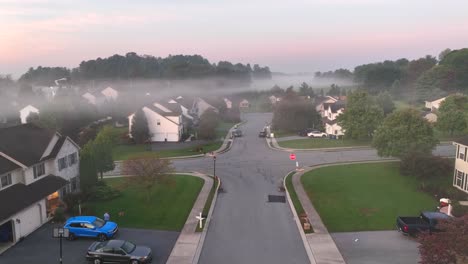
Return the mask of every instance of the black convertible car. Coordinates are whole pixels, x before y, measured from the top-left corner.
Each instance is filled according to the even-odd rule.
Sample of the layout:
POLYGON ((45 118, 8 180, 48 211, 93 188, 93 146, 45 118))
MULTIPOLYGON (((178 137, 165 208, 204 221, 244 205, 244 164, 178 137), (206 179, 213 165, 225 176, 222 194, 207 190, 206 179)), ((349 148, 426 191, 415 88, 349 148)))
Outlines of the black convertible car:
POLYGON ((150 248, 143 246, 137 246, 129 241, 119 240, 108 240, 110 241, 99 242, 95 242, 89 247, 85 258, 95 264, 108 263, 122 263, 139 264, 150 263, 152 260, 152 253, 150 248))

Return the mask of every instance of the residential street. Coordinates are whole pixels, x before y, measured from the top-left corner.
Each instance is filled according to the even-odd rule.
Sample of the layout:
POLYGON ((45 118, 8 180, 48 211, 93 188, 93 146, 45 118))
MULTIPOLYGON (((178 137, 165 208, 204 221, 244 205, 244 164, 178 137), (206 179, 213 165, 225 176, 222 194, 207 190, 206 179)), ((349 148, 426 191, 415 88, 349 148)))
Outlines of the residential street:
MULTIPOLYGON (((283 176, 295 168, 295 162, 289 160, 289 153, 270 149, 266 144, 265 139, 258 137, 258 133, 266 123, 271 121, 272 114, 245 114, 242 119, 248 122, 240 127, 244 134, 243 138, 236 138, 231 150, 218 156, 216 162, 216 175, 221 178, 224 192, 219 194, 211 223, 206 238, 199 263, 308 263, 308 259, 296 225, 289 207, 286 203, 268 203, 268 195, 285 195, 278 191, 283 176)), ((300 166, 306 166, 327 163, 350 161, 380 160, 375 150, 363 149, 341 151, 316 151, 295 153, 300 166)), ((174 165, 178 171, 197 171, 213 175, 213 159, 209 157, 199 159, 173 160, 174 165)), ((454 146, 439 146, 435 152, 439 155, 452 155, 454 146)))

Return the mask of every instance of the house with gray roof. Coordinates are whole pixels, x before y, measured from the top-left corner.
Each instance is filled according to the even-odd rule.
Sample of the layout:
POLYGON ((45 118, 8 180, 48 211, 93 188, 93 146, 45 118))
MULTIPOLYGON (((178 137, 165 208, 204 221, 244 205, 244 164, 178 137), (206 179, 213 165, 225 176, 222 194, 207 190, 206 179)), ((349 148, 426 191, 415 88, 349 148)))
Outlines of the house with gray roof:
POLYGON ((79 146, 69 138, 57 132, 38 127, 32 124, 25 124, 1 129, 0 131, 0 250, 14 244, 38 228, 49 220, 65 194, 79 190, 79 146))

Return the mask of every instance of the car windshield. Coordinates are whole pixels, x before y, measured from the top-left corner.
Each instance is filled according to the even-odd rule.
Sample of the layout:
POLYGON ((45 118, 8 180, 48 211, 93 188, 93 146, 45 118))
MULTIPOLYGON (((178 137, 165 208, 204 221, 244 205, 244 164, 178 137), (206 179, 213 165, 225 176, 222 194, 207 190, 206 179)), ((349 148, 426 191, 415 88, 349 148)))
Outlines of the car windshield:
POLYGON ((96 243, 95 250, 97 251, 101 249, 107 245, 108 241, 103 241, 105 242, 101 242, 97 244, 96 243))
POLYGON ((128 241, 125 241, 121 247, 126 253, 130 253, 134 251, 136 247, 136 245, 128 241))
POLYGON ((93 223, 94 226, 99 228, 105 225, 106 222, 103 220, 99 218, 96 218, 96 219, 93 223))

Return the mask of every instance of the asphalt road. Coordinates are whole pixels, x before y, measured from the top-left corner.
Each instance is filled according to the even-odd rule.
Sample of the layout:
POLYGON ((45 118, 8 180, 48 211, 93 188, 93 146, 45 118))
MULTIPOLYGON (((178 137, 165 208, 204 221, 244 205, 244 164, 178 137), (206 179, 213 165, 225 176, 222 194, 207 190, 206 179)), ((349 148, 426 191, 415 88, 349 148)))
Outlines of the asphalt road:
MULTIPOLYGON (((272 115, 255 113, 244 115, 242 119, 248 122, 240 127, 244 134, 243 138, 236 138, 230 151, 217 156, 216 165, 216 175, 220 177, 225 192, 219 194, 212 219, 201 255, 199 263, 307 263, 308 259, 296 225, 289 207, 286 203, 267 203, 267 195, 285 195, 278 191, 283 176, 295 168, 295 162, 289 160, 289 153, 270 149, 264 139, 257 136, 266 123, 271 121, 272 115)), ((312 151, 295 153, 300 166, 308 166, 326 163, 374 160, 379 160, 376 151, 371 149, 360 149, 341 151, 312 151)), ((178 171, 195 171, 213 174, 213 159, 209 157, 195 159, 181 160, 174 160, 173 163, 178 171)), ((442 155, 454 155, 453 146, 440 146, 436 149, 435 154, 442 155)))
MULTIPOLYGON (((54 224, 46 224, 21 241, 0 256, 0 264, 49 263, 59 263, 59 239, 52 238, 54 224)), ((179 232, 164 231, 137 229, 121 228, 115 239, 122 239, 131 241, 138 245, 144 245, 150 247, 153 253, 154 259, 152 263, 157 264, 162 264, 166 262, 177 239, 179 232)), ((90 239, 80 238, 74 241, 62 240, 63 263, 70 264, 83 264, 88 263, 85 259, 86 249, 96 240, 90 239)))

